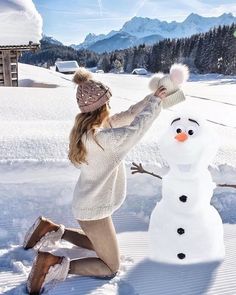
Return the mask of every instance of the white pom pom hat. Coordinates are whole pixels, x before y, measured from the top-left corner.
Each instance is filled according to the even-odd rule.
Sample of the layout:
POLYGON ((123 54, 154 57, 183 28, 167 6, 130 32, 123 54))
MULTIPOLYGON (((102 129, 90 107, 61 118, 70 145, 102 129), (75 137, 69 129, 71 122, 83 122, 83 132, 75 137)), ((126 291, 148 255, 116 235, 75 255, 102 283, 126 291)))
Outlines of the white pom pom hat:
POLYGON ((170 69, 170 73, 166 75, 160 72, 156 74, 153 75, 149 83, 150 90, 151 89, 155 93, 157 89, 162 86, 167 89, 166 90, 166 97, 175 96, 177 99, 177 96, 183 99, 185 98, 183 92, 180 88, 181 84, 182 84, 188 80, 189 76, 189 70, 187 66, 183 64, 177 64, 177 63, 172 65, 170 69))

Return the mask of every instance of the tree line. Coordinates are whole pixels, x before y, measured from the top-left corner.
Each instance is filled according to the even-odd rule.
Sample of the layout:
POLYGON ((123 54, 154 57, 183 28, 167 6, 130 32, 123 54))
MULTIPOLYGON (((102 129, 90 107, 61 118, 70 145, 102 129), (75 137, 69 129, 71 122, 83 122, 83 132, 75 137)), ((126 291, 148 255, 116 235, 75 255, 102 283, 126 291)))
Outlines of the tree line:
POLYGON ((53 45, 46 42, 41 42, 41 49, 36 53, 25 53, 21 58, 22 62, 39 65, 47 64, 47 66, 53 66, 58 57, 63 60, 77 60, 80 66, 92 67, 96 67, 106 72, 119 72, 123 71, 129 73, 135 68, 142 67, 146 68, 149 72, 157 72, 159 71, 168 72, 171 65, 176 62, 181 62, 188 65, 191 72, 202 73, 216 73, 230 75, 236 75, 236 23, 229 26, 220 26, 205 33, 196 34, 186 38, 172 39, 165 39, 151 46, 146 46, 145 44, 122 50, 117 50, 113 52, 100 54, 86 50, 77 51, 70 47, 59 45, 53 45))

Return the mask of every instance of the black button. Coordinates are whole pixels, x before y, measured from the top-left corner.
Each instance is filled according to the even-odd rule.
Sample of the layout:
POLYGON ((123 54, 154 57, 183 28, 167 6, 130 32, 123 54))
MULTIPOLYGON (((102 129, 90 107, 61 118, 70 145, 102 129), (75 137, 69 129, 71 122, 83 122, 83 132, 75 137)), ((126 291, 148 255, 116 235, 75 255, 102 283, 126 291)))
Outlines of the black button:
POLYGON ((187 200, 187 196, 183 195, 180 197, 179 196, 179 200, 182 202, 186 202, 187 200))
POLYGON ((178 228, 177 230, 178 234, 182 235, 183 233, 184 235, 185 231, 183 228, 178 228))
POLYGON ((177 255, 179 259, 184 259, 186 255, 184 253, 180 253, 177 255))

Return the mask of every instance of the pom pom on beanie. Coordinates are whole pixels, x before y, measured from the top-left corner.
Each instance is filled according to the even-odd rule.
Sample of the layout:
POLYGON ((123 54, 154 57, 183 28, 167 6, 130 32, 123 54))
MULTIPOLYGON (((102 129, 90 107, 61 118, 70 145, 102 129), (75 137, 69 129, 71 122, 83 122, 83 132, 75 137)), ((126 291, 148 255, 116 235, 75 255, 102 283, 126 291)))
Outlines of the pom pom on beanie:
POLYGON ((149 83, 149 87, 154 93, 156 92, 158 88, 163 87, 166 89, 166 98, 171 96, 174 98, 180 98, 180 97, 184 99, 184 95, 182 91, 180 89, 180 85, 185 82, 186 82, 189 76, 189 71, 187 66, 182 64, 173 64, 170 69, 170 70, 169 74, 164 74, 160 72, 156 74, 153 75, 149 83))
POLYGON ((72 80, 74 83, 79 85, 92 79, 93 77, 92 78, 92 73, 85 69, 86 68, 80 67, 82 68, 79 68, 76 72, 73 77, 73 80, 72 80))
POLYGON ((154 92, 158 89, 159 85, 159 83, 160 79, 164 77, 164 74, 160 72, 158 73, 153 75, 149 83, 149 88, 154 92))
POLYGON ((170 78, 174 84, 179 85, 187 81, 189 77, 189 70, 187 66, 183 64, 173 64, 170 69, 170 78))
POLYGON ((149 83, 149 87, 154 93, 160 86, 171 87, 169 88, 177 87, 188 80, 189 76, 189 70, 187 66, 183 64, 173 64, 170 69, 170 73, 166 75, 160 72, 156 74, 153 75, 149 83), (166 83, 168 82, 168 79, 170 83, 166 83))
POLYGON ((154 92, 160 87, 162 86, 166 88, 167 92, 167 96, 170 94, 179 90, 179 86, 183 83, 187 81, 189 76, 189 71, 187 66, 182 64, 173 64, 170 69, 170 73, 165 75, 164 74, 160 72, 156 74, 153 75, 149 83, 149 88, 154 92))

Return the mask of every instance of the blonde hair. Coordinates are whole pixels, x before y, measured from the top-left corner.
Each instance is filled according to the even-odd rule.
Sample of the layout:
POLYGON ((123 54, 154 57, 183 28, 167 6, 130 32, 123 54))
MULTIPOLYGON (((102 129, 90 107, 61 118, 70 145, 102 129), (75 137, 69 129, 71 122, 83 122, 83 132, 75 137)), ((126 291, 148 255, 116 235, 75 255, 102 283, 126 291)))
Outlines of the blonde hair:
POLYGON ((83 135, 87 135, 91 130, 93 138, 98 145, 103 149, 103 148, 98 142, 95 136, 95 132, 96 128, 100 127, 106 118, 110 115, 105 103, 103 106, 92 112, 84 113, 80 113, 76 116, 74 125, 71 131, 69 139, 69 150, 68 157, 71 162, 76 166, 77 166, 83 163, 87 163, 86 159, 87 151, 85 146, 82 140, 83 135))

